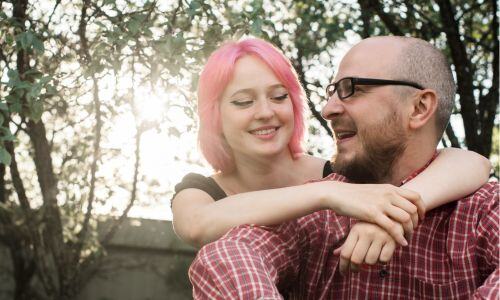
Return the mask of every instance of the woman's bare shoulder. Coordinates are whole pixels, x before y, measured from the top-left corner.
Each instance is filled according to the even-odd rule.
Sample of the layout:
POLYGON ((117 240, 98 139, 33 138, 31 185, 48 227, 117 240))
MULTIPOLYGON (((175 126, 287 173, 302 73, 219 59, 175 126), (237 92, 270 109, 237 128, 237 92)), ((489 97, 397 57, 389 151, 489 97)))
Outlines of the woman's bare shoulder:
POLYGON ((327 162, 327 160, 306 154, 302 154, 298 159, 300 171, 304 174, 306 181, 311 180, 315 180, 323 178, 323 173, 324 167, 327 162))

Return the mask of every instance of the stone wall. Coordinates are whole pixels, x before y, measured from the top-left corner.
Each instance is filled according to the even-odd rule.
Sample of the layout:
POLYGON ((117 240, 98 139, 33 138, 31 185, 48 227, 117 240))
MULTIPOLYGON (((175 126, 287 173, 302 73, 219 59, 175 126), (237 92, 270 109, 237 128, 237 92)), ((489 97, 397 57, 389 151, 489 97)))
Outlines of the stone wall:
MULTIPOLYGON (((106 251, 107 255, 100 272, 95 276, 83 290, 76 300, 112 300, 116 299, 125 300, 186 299, 191 299, 191 287, 187 275, 187 270, 195 254, 195 249, 180 241, 173 232, 171 222, 154 220, 138 219, 128 219, 117 232, 106 251)), ((0 248, 0 299, 12 299, 13 282, 11 276, 10 259, 6 250, 0 248)), ((107 227, 107 223, 101 223, 100 232, 107 227)))

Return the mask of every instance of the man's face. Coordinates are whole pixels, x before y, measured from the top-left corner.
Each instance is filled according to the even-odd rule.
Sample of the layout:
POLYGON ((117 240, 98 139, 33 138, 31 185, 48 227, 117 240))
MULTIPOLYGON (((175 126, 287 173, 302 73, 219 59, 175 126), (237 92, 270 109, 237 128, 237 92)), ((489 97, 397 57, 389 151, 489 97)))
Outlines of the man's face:
MULTIPOLYGON (((398 89, 393 86, 376 86, 360 85, 355 88, 354 94, 348 98, 340 100, 337 93, 331 96, 322 111, 323 117, 331 122, 337 144, 337 154, 333 162, 334 171, 344 175, 354 182, 384 182, 390 178, 392 166, 397 158, 404 152, 408 138, 402 111, 401 100, 397 93, 398 89)), ((393 59, 397 54, 394 45, 388 45, 377 41, 369 40, 357 45, 345 56, 340 65, 335 81, 347 77, 358 77, 384 79, 393 79, 388 73, 389 67, 394 65, 393 59)))

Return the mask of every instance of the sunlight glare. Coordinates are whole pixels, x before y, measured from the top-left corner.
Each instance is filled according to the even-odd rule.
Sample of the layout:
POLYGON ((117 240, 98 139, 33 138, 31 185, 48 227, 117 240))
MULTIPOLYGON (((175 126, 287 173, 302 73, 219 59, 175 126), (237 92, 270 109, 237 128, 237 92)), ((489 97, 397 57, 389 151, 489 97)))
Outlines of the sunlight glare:
POLYGON ((138 112, 140 120, 153 122, 157 122, 161 120, 163 115, 166 111, 167 105, 166 106, 167 100, 158 93, 156 88, 152 90, 141 86, 137 89, 136 94, 136 98, 135 102, 136 108, 138 112))

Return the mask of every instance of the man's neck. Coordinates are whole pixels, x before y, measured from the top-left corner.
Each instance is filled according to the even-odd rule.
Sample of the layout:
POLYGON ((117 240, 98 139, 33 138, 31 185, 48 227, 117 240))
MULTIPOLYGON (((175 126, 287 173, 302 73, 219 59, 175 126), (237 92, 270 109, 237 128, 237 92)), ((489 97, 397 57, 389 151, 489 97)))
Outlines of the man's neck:
POLYGON ((436 149, 429 147, 408 147, 403 154, 396 160, 392 169, 392 173, 390 178, 388 178, 387 182, 396 186, 400 186, 405 179, 406 179, 416 171, 425 167, 425 166, 432 158, 436 150, 436 149))

